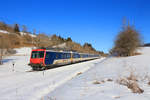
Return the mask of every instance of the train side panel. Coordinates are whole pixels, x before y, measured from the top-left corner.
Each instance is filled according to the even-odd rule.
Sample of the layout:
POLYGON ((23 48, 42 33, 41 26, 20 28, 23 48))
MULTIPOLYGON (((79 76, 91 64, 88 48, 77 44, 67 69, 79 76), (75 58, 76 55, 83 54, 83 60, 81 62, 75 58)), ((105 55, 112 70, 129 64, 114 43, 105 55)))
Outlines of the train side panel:
POLYGON ((49 65, 53 64, 53 63, 56 58, 56 52, 46 52, 45 61, 45 65, 49 65))
POLYGON ((60 53, 60 52, 55 55, 57 56, 58 54, 58 58, 55 59, 53 63, 54 64, 60 65, 64 64, 68 64, 71 63, 71 53, 62 53, 64 52, 60 53))

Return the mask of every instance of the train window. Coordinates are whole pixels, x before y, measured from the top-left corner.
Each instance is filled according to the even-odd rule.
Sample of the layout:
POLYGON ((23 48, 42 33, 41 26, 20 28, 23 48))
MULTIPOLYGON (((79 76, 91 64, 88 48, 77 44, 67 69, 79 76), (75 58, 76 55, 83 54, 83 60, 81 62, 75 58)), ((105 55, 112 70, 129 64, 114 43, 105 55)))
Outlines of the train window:
POLYGON ((61 59, 63 59, 63 54, 61 52, 61 59))
POLYGON ((62 52, 61 57, 62 55, 62 59, 64 59, 64 54, 62 52))
POLYGON ((81 56, 78 54, 73 54, 73 58, 79 58, 81 56))
POLYGON ((66 59, 66 54, 64 54, 64 59, 66 59))
POLYGON ((73 54, 73 58, 76 58, 76 56, 77 55, 73 54))
POLYGON ((64 59, 67 59, 67 53, 64 54, 64 59))
POLYGON ((44 51, 33 51, 31 57, 32 58, 43 58, 44 56, 44 51))
POLYGON ((39 51, 38 53, 38 57, 41 58, 45 57, 44 56, 44 51, 39 51))
POLYGON ((71 56, 68 52, 67 57, 68 58, 72 57, 71 56))
POLYGON ((76 54, 76 58, 79 58, 78 54, 76 54))

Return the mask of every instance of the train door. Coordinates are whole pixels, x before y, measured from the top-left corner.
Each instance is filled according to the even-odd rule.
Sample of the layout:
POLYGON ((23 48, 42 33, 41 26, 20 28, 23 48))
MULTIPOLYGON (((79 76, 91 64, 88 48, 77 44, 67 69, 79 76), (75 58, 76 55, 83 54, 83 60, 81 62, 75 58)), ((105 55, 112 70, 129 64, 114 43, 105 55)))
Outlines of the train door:
POLYGON ((54 60, 55 60, 56 54, 55 52, 46 52, 45 60, 45 64, 48 65, 53 64, 54 60))

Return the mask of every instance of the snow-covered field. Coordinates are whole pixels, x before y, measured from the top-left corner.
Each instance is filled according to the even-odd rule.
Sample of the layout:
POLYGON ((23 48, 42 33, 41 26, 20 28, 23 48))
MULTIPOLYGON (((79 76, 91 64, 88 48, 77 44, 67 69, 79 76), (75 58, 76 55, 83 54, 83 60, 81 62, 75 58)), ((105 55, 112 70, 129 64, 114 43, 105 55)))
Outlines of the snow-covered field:
POLYGON ((99 62, 104 59, 99 59, 91 61, 75 64, 57 68, 47 70, 43 71, 31 71, 31 70, 30 66, 28 66, 31 50, 31 48, 19 48, 21 49, 16 49, 17 53, 17 54, 14 55, 9 57, 5 57, 4 61, 3 59, 4 64, 2 65, 0 65, 0 100, 40 100, 46 96, 48 94, 54 90, 58 87, 64 84, 68 81, 72 79, 77 76, 79 75, 77 74, 83 73, 89 69, 95 66, 95 64, 99 62), (14 69, 13 67, 13 63, 15 64, 14 69))
POLYGON ((147 84, 150 82, 150 47, 146 47, 139 50, 142 54, 140 55, 129 57, 124 57, 120 58, 114 57, 103 58, 95 60, 85 62, 66 66, 48 70, 42 71, 31 71, 30 65, 28 66, 31 48, 26 48, 16 49, 17 52, 18 53, 12 56, 4 58, 4 64, 0 66, 0 100, 150 100, 150 85, 147 84), (144 90, 144 92, 140 94, 136 93, 132 93, 131 89, 124 85, 119 84, 117 80, 123 79, 130 76, 132 73, 136 77, 137 81, 136 81, 140 88, 144 90), (13 62, 15 65, 15 67, 12 66, 13 62))
POLYGON ((148 46, 147 48, 143 48, 138 51, 142 53, 142 55, 140 55, 129 57, 116 58, 114 57, 107 58, 102 61, 100 61, 93 67, 86 72, 74 78, 63 85, 57 88, 56 89, 45 96, 44 99, 49 100, 150 100, 150 85, 147 84, 150 80, 150 49, 148 46), (131 89, 124 85, 119 84, 117 80, 123 79, 130 76, 132 74, 138 79, 137 84, 138 84, 140 88, 144 90, 144 92, 140 94, 136 93, 132 93, 131 89))

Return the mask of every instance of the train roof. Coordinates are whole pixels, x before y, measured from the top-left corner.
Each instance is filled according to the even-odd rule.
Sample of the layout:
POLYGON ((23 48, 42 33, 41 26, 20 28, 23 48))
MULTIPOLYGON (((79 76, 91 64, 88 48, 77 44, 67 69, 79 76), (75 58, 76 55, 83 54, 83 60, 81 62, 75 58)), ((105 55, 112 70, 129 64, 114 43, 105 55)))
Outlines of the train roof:
POLYGON ((57 48, 38 48, 36 49, 31 50, 34 51, 45 51, 54 52, 67 53, 74 53, 83 54, 94 55, 98 55, 100 54, 95 54, 83 53, 79 53, 74 50, 69 50, 57 48))
POLYGON ((72 53, 70 52, 74 53, 78 53, 79 52, 69 51, 59 50, 55 50, 51 49, 53 50, 47 49, 34 49, 31 51, 46 51, 55 52, 59 52, 63 53, 61 52, 66 53, 72 53))

